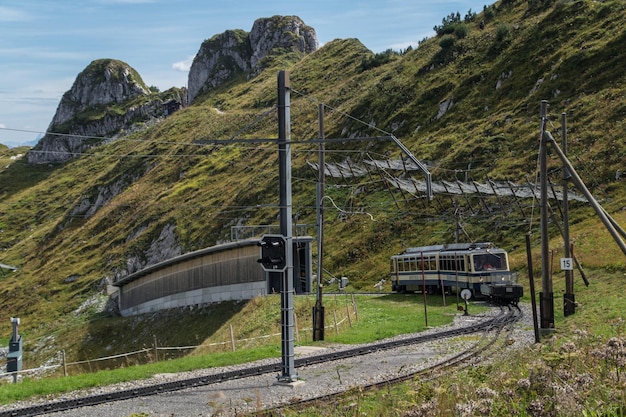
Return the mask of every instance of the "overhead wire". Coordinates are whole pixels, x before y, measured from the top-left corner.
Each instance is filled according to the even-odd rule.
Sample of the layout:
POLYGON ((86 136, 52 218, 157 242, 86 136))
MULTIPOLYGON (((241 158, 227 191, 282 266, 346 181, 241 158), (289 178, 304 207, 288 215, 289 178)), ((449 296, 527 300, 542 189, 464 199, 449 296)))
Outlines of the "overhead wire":
POLYGON ((368 127, 369 128, 385 135, 386 136, 391 136, 391 133, 372 125, 372 124, 364 121, 358 118, 322 102, 315 98, 309 95, 299 91, 292 88, 291 91, 317 104, 323 104, 324 108, 327 108, 333 111, 338 113, 347 118, 368 127))
MULTIPOLYGON (((206 152, 174 154, 151 153, 124 154, 97 152, 71 153, 75 156, 93 156, 123 158, 183 158, 202 157, 206 156, 206 152)), ((207 146, 206 144, 195 142, 162 141, 131 138, 132 137, 111 138, 95 136, 86 136, 48 132, 41 132, 27 131, 33 133, 39 133, 63 136, 71 136, 91 139, 123 141, 162 145, 191 146, 207 146)), ((378 127, 373 124, 328 105, 307 94, 291 88, 291 91, 316 104, 323 104, 325 108, 336 114, 340 115, 387 136, 392 134, 378 127)), ((258 115, 253 120, 231 135, 229 139, 223 140, 225 145, 226 141, 235 139, 277 110, 276 105, 258 115)), ((264 146, 257 143, 253 146, 247 146, 243 143, 248 139, 239 141, 237 145, 250 150, 269 150, 273 144, 264 146)), ((362 149, 353 150, 347 149, 338 149, 332 150, 326 149, 325 152, 329 154, 344 154, 363 153, 362 149)), ((345 185, 351 188, 377 183, 381 181, 370 181, 368 182, 360 182, 356 185, 345 185)), ((344 213, 364 214, 363 213, 347 211, 339 208, 333 200, 331 204, 344 213)), ((217 146, 222 144, 218 139, 207 139, 217 146)), ((294 180, 314 182, 304 177, 294 177, 294 180)), ((293 152, 313 152, 310 150, 302 150, 294 147, 293 152)), ((224 158, 221 160, 233 162, 237 158, 224 158)), ((442 171, 456 172, 459 170, 450 170, 439 167, 442 171)), ((367 206, 359 206, 359 210, 368 210, 367 206)), ((303 140, 295 143, 306 143, 311 141, 303 140)), ((243 206, 238 209, 245 210, 247 206, 243 206)), ((53 151, 34 151, 38 152, 55 152, 53 151)), ((277 207, 272 204, 266 207, 277 207)), ((380 155, 383 160, 386 155, 380 155)), ((367 213, 373 219, 373 214, 367 213)), ((259 172, 268 172, 266 169, 259 172)), ((5 128, 7 130, 19 130, 5 128)), ((418 200, 415 196, 412 200, 418 200)), ((470 169, 462 171, 469 172, 470 169)), ((480 169, 476 168, 471 171, 480 169)))

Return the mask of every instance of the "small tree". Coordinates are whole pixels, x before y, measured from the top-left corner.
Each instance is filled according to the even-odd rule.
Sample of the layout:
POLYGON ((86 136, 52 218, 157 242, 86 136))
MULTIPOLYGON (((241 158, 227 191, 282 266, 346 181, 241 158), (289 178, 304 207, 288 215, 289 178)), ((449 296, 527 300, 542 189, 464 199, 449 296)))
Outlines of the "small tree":
POLYGON ((459 39, 462 39, 466 37, 469 31, 467 24, 463 23, 459 23, 455 25, 454 35, 459 39))
POLYGON ((455 42, 455 37, 451 35, 447 34, 443 36, 442 36, 439 42, 439 46, 444 50, 446 50, 451 49, 455 42))
POLYGON ((447 16, 442 19, 442 25, 437 25, 432 28, 437 34, 437 36, 443 36, 447 34, 454 33, 456 24, 461 23, 461 17, 458 11, 455 13, 451 13, 447 16))
POLYGON ((511 29, 509 25, 507 24, 502 23, 497 26, 496 33, 496 41, 501 44, 508 44, 509 41, 511 36, 511 29))

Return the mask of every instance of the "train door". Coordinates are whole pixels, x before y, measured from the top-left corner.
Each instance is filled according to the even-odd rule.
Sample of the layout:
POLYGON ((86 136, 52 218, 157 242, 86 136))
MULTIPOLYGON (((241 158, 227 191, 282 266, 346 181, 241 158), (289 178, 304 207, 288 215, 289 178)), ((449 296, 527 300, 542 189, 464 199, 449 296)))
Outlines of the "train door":
POLYGON ((390 277, 392 284, 392 290, 397 290, 397 289, 399 285, 399 277, 398 273, 397 268, 396 258, 392 257, 390 260, 390 277))

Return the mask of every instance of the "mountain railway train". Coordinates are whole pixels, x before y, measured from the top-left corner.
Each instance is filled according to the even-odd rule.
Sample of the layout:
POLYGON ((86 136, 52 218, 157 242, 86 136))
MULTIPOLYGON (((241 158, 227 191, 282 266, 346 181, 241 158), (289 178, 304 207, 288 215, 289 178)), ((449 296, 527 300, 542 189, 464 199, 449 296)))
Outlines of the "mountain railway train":
POLYGON ((516 305, 523 294, 523 287, 517 283, 517 273, 510 272, 507 252, 488 242, 481 243, 461 243, 425 246, 408 248, 402 253, 392 256, 390 262, 390 275, 393 291, 401 293, 414 292, 426 292, 430 294, 441 293, 456 293, 468 288, 476 298, 486 298, 498 304, 511 304, 516 305))

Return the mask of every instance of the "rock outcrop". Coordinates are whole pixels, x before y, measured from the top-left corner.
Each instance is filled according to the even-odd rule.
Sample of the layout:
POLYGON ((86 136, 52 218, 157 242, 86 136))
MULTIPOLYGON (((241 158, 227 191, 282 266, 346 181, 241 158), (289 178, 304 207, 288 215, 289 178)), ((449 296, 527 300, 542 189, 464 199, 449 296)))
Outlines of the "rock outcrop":
POLYGON ((188 76, 188 97, 190 102, 203 92, 216 87, 239 74, 254 76, 263 69, 263 59, 269 55, 290 52, 305 54, 315 51, 318 47, 318 43, 315 31, 312 27, 308 26, 297 16, 273 16, 275 17, 257 19, 254 23, 252 30, 248 33, 242 30, 229 30, 204 41, 194 59, 188 76))
POLYGON ((48 132, 26 156, 29 163, 38 164, 63 162, 79 155, 90 147, 98 144, 106 138, 114 138, 122 133, 131 131, 155 120, 163 115, 163 104, 165 99, 173 94, 181 103, 185 97, 184 91, 177 89, 160 94, 150 91, 136 71, 126 63, 111 59, 101 59, 92 62, 78 75, 70 90, 65 93, 49 126, 48 132))
POLYGON ((103 59, 93 61, 78 75, 70 90, 64 94, 46 134, 27 154, 27 161, 32 164, 61 163, 80 155, 90 148, 106 141, 145 127, 190 102, 202 92, 212 89, 239 74, 253 77, 263 69, 264 60, 269 57, 289 53, 299 56, 315 51, 318 47, 315 31, 296 16, 275 16, 256 20, 250 33, 240 30, 229 30, 203 42, 191 66, 188 81, 188 89, 173 88, 163 93, 156 92, 147 87, 137 72, 127 64, 119 60, 103 59))

